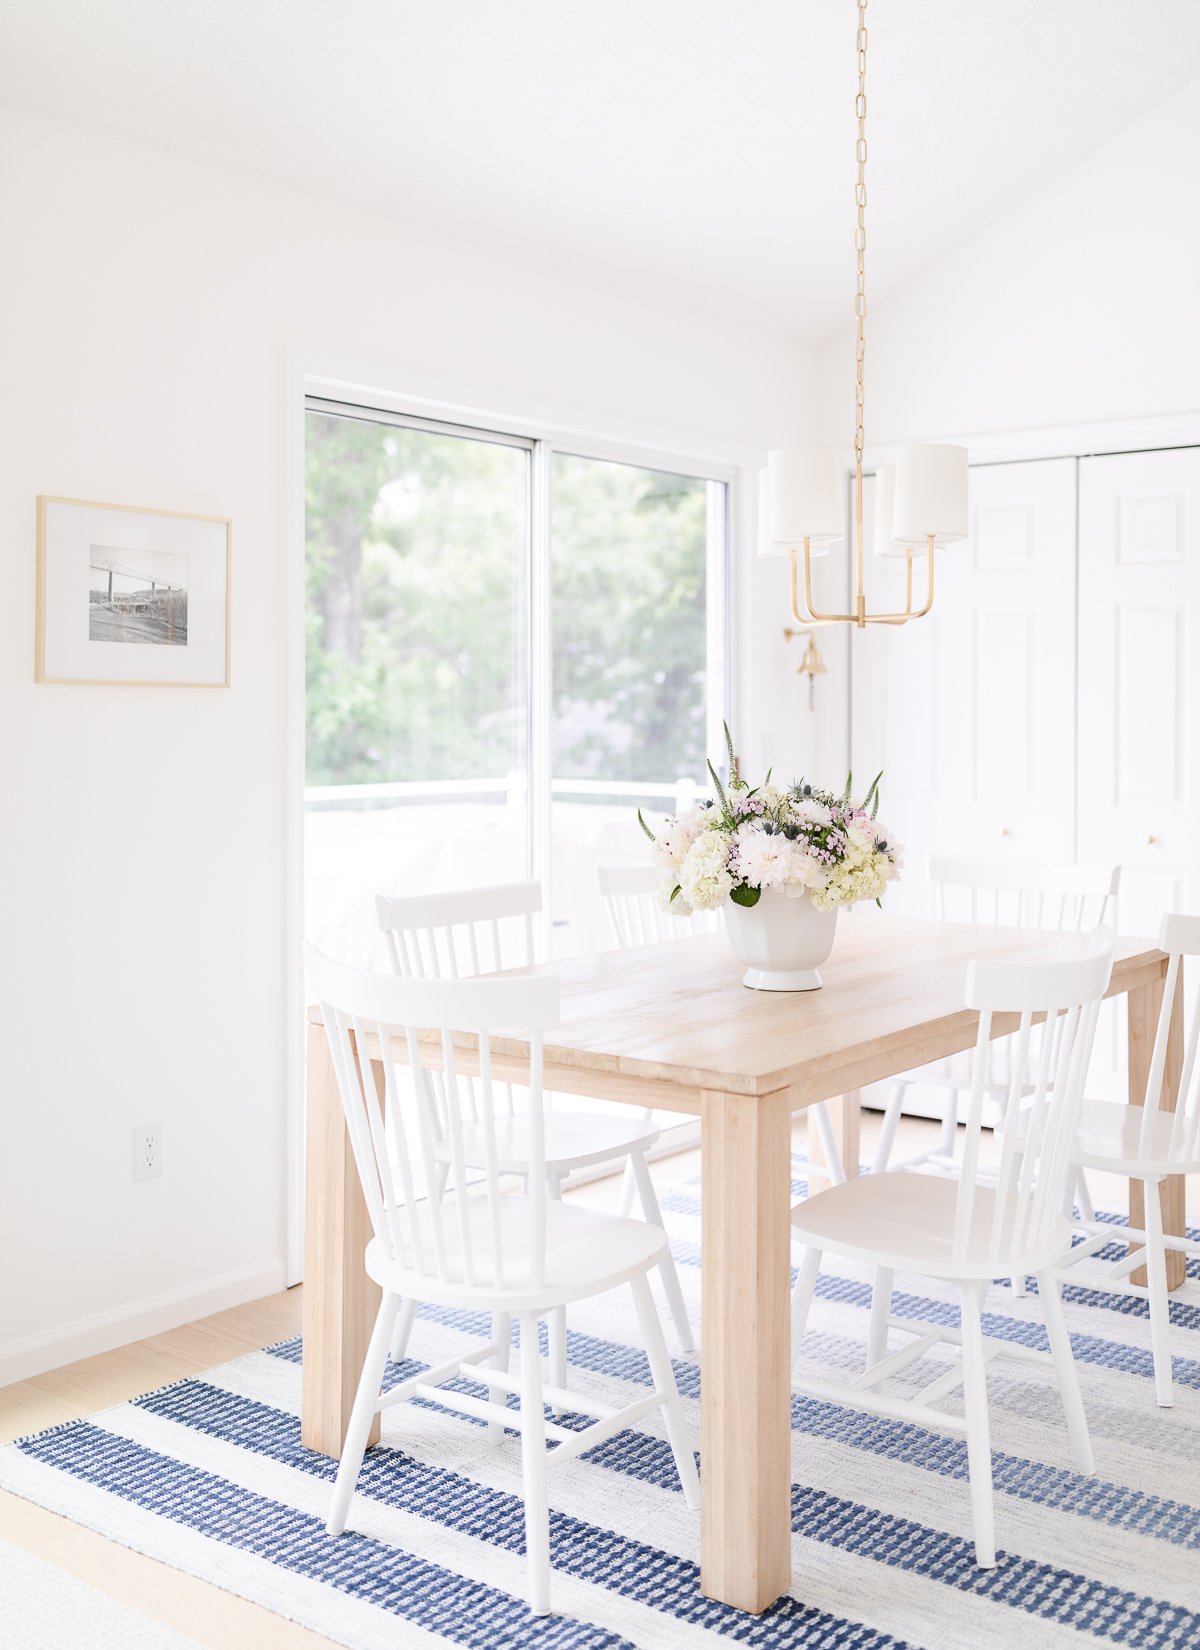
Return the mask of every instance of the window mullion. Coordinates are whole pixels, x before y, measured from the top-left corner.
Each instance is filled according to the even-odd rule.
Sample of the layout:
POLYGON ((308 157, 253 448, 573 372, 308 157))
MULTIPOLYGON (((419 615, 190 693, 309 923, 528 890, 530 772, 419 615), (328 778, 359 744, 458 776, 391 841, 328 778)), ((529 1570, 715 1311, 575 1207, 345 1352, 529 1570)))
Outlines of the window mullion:
POLYGON ((541 958, 549 957, 551 894, 551 764, 550 741, 552 701, 551 547, 551 443, 540 440, 535 443, 531 459, 529 677, 529 806, 528 813, 530 874, 542 883, 543 895, 538 951, 541 958))

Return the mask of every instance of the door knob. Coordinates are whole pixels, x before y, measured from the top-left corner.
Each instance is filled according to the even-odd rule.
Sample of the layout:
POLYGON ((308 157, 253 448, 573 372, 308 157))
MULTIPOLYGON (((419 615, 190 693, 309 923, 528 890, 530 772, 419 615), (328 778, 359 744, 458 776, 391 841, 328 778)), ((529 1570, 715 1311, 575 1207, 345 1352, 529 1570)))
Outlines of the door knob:
POLYGON ((1153 834, 1148 834, 1146 838, 1146 845, 1151 846, 1156 844, 1157 840, 1156 836, 1153 834))

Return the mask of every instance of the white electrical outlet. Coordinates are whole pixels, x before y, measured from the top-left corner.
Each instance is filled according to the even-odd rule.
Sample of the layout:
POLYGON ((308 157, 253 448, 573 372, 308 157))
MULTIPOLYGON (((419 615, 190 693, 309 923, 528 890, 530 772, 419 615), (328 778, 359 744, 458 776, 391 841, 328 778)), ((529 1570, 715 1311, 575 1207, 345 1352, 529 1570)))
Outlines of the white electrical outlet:
POLYGON ((161 1176, 163 1169, 163 1128, 160 1122, 134 1125, 134 1157, 133 1176, 135 1180, 145 1180, 161 1176))

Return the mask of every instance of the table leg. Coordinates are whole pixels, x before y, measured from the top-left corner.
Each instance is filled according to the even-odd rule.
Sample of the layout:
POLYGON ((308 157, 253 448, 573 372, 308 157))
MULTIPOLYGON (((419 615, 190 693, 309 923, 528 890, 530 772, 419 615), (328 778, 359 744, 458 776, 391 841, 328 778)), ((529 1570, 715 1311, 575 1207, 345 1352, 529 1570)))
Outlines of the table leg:
POLYGON ((791 1472, 789 1283, 790 1279, 790 1112, 787 1090, 759 1097, 705 1091, 701 1101, 703 1294, 701 1590, 705 1595, 756 1614, 791 1587, 791 1472))
MULTIPOLYGON (((861 1142, 861 1091, 855 1090, 824 1102, 847 1179, 854 1178, 859 1174, 861 1142)), ((822 1173, 822 1169, 827 1170, 826 1156, 820 1135, 814 1124, 811 1106, 806 1112, 808 1136, 807 1144, 809 1163, 813 1170, 813 1179, 820 1181, 820 1189, 831 1183, 827 1173, 822 1173)))
MULTIPOLYGON (((380 1288, 367 1277, 363 1256, 372 1233, 353 1158, 324 1027, 310 1026, 308 1053, 305 1198, 305 1250, 301 1434, 303 1445, 335 1458, 340 1455, 356 1387, 381 1296, 380 1288)), ((379 1440, 379 1416, 375 1416, 368 1443, 379 1440)))
MULTIPOLYGON (((1143 1105, 1164 989, 1166 961, 1163 973, 1153 984, 1128 992, 1128 1099, 1130 1104, 1143 1105)), ((1178 989, 1173 1001, 1162 1096, 1159 1104, 1162 1110, 1173 1111, 1177 1102, 1184 1050, 1183 993, 1178 989)), ((1160 1184, 1163 1230, 1168 1235, 1184 1235, 1186 1178, 1180 1175, 1166 1178, 1160 1184)), ((1142 1181, 1129 1181, 1130 1226, 1144 1230, 1146 1189, 1142 1181)), ((1186 1256, 1177 1251, 1166 1250, 1167 1282, 1170 1289, 1178 1288, 1186 1278, 1186 1256)), ((1145 1267, 1132 1272, 1130 1281, 1143 1285, 1147 1282, 1145 1267)))

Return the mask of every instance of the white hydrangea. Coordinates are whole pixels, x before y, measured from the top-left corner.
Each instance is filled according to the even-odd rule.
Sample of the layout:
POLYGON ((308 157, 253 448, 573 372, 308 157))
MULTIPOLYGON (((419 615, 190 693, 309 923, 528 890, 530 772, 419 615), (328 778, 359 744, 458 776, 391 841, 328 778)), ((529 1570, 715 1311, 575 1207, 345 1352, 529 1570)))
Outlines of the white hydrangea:
POLYGON ((682 897, 692 910, 704 910, 716 908, 727 898, 735 883, 728 867, 728 847, 730 839, 725 832, 707 829, 697 836, 684 858, 679 871, 679 882, 682 897))
POLYGON ((705 827, 710 810, 702 804, 697 804, 668 820, 657 836, 651 851, 655 862, 662 871, 673 875, 672 887, 678 882, 678 871, 693 842, 705 827))
POLYGON ((846 859, 834 869, 827 883, 822 889, 813 892, 813 904, 819 910, 828 910, 843 905, 882 897, 888 881, 884 869, 888 863, 887 856, 876 852, 865 853, 853 849, 846 859))
POLYGON ((661 910, 682 917, 692 916, 692 909, 685 899, 679 886, 677 872, 673 869, 661 878, 657 892, 657 902, 661 910))

